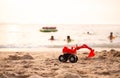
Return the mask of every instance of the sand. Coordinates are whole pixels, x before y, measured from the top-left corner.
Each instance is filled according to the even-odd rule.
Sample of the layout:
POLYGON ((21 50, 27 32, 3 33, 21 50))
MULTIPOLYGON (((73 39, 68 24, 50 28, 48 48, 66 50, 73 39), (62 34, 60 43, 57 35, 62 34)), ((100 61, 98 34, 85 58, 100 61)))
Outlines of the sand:
POLYGON ((0 78, 120 78, 120 51, 119 51, 112 49, 111 50, 107 50, 95 51, 95 56, 92 58, 87 59, 88 52, 82 52, 77 54, 78 58, 79 59, 77 63, 70 63, 69 61, 66 63, 59 62, 58 58, 61 53, 62 55, 62 52, 55 52, 57 51, 49 52, 0 52, 0 78))

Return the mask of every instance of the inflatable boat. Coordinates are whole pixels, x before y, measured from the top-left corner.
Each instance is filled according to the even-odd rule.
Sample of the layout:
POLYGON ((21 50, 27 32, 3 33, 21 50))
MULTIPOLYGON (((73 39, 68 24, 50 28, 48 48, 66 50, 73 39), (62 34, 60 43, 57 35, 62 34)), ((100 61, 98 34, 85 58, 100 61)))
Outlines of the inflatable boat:
POLYGON ((42 29, 40 29, 40 32, 54 32, 59 31, 55 28, 57 27, 42 27, 42 29))

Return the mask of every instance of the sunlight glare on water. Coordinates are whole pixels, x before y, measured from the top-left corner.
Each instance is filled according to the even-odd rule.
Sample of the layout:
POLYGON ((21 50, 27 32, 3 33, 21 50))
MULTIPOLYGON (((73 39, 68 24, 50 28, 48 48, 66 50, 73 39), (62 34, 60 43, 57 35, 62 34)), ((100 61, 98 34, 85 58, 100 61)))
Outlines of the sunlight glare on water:
POLYGON ((87 44, 91 46, 103 46, 103 44, 107 46, 112 45, 118 46, 119 47, 118 43, 120 43, 120 26, 112 25, 107 25, 109 26, 104 25, 98 26, 100 25, 22 25, 16 24, 18 25, 13 24, 15 25, 1 25, 0 32, 0 47, 4 48, 5 47, 22 47, 20 48, 25 47, 31 48, 38 47, 58 47, 66 45, 86 44, 87 44), (40 29, 44 26, 56 26, 58 30, 58 32, 45 33, 41 32, 40 33, 40 29), (111 44, 108 38, 108 37, 111 31, 112 32, 118 37, 111 44), (65 40, 68 35, 70 35, 72 40, 74 40, 71 43, 67 43, 66 40, 65 40), (51 41, 49 40, 52 35, 55 37, 55 41, 51 41), (91 34, 87 34, 88 31, 91 34))

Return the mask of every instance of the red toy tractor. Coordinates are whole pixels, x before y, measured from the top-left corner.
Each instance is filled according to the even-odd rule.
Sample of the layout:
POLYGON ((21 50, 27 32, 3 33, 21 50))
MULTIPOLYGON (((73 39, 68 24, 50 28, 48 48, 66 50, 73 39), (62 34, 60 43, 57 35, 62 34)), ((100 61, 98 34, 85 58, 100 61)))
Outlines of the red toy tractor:
POLYGON ((83 46, 70 47, 72 48, 70 50, 69 48, 65 46, 62 51, 63 51, 63 55, 60 55, 59 57, 59 61, 62 62, 67 62, 68 58, 70 62, 73 63, 77 62, 78 61, 78 57, 76 56, 77 50, 81 49, 82 48, 86 48, 90 50, 90 52, 88 56, 88 58, 92 57, 96 54, 94 54, 94 49, 91 48, 85 44, 81 45, 83 46))

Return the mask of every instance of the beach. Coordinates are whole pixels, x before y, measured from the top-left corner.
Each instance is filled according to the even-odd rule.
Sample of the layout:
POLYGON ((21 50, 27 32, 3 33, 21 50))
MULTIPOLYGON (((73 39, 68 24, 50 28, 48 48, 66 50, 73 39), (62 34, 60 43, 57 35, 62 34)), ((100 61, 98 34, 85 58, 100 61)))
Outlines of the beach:
POLYGON ((0 78, 120 78, 120 0, 0 0, 0 78))
POLYGON ((120 78, 120 50, 112 49, 107 50, 103 49, 102 49, 98 51, 95 51, 95 56, 91 58, 87 58, 89 52, 87 51, 82 51, 77 53, 78 59, 79 60, 75 63, 70 63, 69 61, 65 63, 60 62, 58 59, 58 58, 62 53, 61 51, 53 50, 51 51, 53 52, 47 51, 30 51, 32 52, 26 51, 12 51, 14 52, 6 51, 7 52, 1 51, 0 54, 0 78, 120 78))
POLYGON ((46 33, 40 32, 40 29, 44 26, 48 26, 48 25, 38 25, 10 24, 1 24, 0 33, 0 78, 120 78, 120 43, 120 32, 119 30, 120 26, 118 25, 108 25, 104 24, 100 25, 83 25, 71 24, 73 25, 65 24, 54 24, 49 25, 49 26, 56 26, 58 30, 57 32, 46 33), (91 58, 88 58, 89 50, 83 49, 78 50, 76 55, 78 56, 78 61, 75 63, 71 63, 68 61, 64 63, 59 61, 58 57, 62 54, 62 48, 65 46, 71 47, 80 46, 84 44, 85 44, 87 45, 95 51, 95 56, 91 58), (109 39, 110 32, 113 32, 113 36, 117 37, 111 42, 109 39), (67 42, 66 38, 69 36, 71 40, 71 42, 67 42), (54 36, 55 40, 50 40, 50 36, 54 36))

